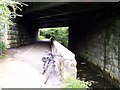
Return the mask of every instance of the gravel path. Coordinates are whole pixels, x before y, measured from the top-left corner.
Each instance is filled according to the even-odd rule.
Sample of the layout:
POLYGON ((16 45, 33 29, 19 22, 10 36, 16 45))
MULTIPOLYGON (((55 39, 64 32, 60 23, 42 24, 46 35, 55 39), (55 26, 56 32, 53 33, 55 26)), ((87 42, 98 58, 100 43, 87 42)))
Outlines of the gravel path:
POLYGON ((42 73, 42 69, 43 61, 42 63, 41 59, 46 53, 45 54, 45 50, 49 50, 50 48, 49 49, 49 44, 47 43, 36 43, 38 44, 34 44, 17 48, 13 50, 14 52, 15 50, 16 54, 12 55, 14 57, 10 57, 8 58, 4 61, 0 63, 0 87, 5 88, 57 88, 61 86, 55 83, 57 83, 55 78, 51 81, 52 80, 48 80, 47 84, 44 84, 45 80, 45 76, 40 73, 42 73))

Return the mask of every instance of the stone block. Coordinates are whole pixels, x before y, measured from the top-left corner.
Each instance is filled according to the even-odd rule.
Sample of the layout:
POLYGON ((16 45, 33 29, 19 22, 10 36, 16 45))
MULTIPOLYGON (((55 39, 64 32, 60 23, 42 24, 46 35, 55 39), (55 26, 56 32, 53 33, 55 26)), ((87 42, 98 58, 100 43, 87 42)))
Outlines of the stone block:
POLYGON ((112 66, 112 71, 113 69, 114 73, 119 73, 118 67, 112 66))
POLYGON ((76 66, 76 62, 73 60, 69 61, 68 59, 68 61, 64 61, 64 67, 63 78, 70 77, 68 76, 76 77, 76 73, 77 71, 76 66))
POLYGON ((113 80, 115 74, 115 72, 114 74, 111 70, 110 75, 113 80))
POLYGON ((112 63, 113 63, 114 66, 118 67, 118 60, 114 59, 112 63))
POLYGON ((110 75, 112 78, 113 79, 117 79, 118 81, 119 77, 119 73, 116 73, 111 71, 110 74, 110 75))
POLYGON ((114 58, 117 59, 118 59, 118 53, 117 53, 114 58))
POLYGON ((107 60, 107 64, 113 65, 113 59, 112 58, 107 60))
POLYGON ((110 70, 106 68, 105 71, 108 73, 110 73, 110 70))
POLYGON ((120 70, 118 74, 119 79, 118 79, 120 82, 120 70))
POLYGON ((111 71, 111 65, 110 64, 106 64, 105 68, 110 71, 111 71))
POLYGON ((104 56, 100 56, 100 60, 104 60, 104 56))
POLYGON ((104 62, 100 60, 99 59, 99 63, 100 67, 104 67, 104 62))
POLYGON ((104 67, 105 66, 101 66, 100 68, 103 72, 104 67))
POLYGON ((111 52, 109 52, 108 56, 109 58, 113 58, 113 53, 111 52))

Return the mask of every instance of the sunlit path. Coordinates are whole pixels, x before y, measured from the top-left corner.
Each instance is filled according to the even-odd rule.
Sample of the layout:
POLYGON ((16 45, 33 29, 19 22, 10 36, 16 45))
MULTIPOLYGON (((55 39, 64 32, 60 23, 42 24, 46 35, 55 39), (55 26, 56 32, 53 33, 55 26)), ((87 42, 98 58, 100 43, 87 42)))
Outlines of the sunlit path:
POLYGON ((46 53, 45 52, 46 50, 50 50, 49 45, 48 43, 36 43, 38 44, 28 45, 30 46, 25 46, 21 48, 16 49, 18 53, 14 55, 17 59, 24 62, 29 64, 39 71, 41 74, 43 62, 42 61, 42 57, 45 56, 46 53))
POLYGON ((25 63, 17 60, 12 60, 14 61, 7 61, 0 63, 0 87, 5 88, 38 88, 43 87, 43 83, 41 79, 45 79, 44 78, 40 78, 43 76, 39 74, 39 72, 28 64, 25 63))
POLYGON ((50 79, 49 81, 46 85, 44 84, 45 80, 45 78, 42 74, 42 67, 43 63, 41 59, 46 53, 45 54, 45 50, 49 50, 50 49, 49 47, 49 43, 45 42, 44 43, 42 42, 43 43, 38 43, 26 46, 24 46, 13 50, 17 53, 16 54, 15 53, 11 59, 11 57, 1 63, 0 64, 0 87, 7 88, 52 88, 59 87, 54 85, 54 84, 50 82, 50 79))

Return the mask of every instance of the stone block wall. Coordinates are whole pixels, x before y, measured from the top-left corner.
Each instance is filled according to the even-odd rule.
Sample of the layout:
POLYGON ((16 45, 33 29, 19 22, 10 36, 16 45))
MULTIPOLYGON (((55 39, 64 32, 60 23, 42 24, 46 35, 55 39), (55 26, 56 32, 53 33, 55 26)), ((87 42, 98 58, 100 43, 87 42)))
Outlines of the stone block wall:
MULTIPOLYGON (((85 42, 84 43, 82 48, 81 49, 79 48, 80 51, 78 51, 80 56, 85 59, 99 67, 101 70, 108 74, 109 74, 109 76, 113 79, 115 79, 120 82, 119 73, 120 73, 119 70, 119 65, 118 67, 119 61, 119 42, 120 44, 119 32, 116 26, 118 21, 119 20, 113 19, 109 22, 108 20, 107 22, 112 24, 109 27, 105 22, 104 25, 100 24, 104 22, 98 23, 98 24, 102 26, 100 26, 93 24, 98 27, 95 28, 96 30, 93 34, 88 37, 90 38, 86 38, 85 42)), ((93 27, 88 27, 91 28, 93 27)))
POLYGON ((117 12, 117 14, 116 15, 116 10, 108 12, 107 11, 103 13, 103 15, 89 22, 83 22, 82 24, 78 21, 77 24, 71 25, 70 29, 70 33, 71 35, 69 39, 71 44, 69 48, 77 55, 81 57, 91 63, 98 67, 99 67, 100 70, 106 74, 108 78, 116 83, 120 88, 120 17, 117 12), (79 22, 79 25, 78 23, 79 22))
POLYGON ((7 44, 7 48, 11 48, 18 47, 24 45, 30 44, 32 41, 32 37, 30 37, 30 36, 26 30, 26 29, 23 25, 17 24, 15 26, 10 28, 7 33, 7 39, 8 43, 7 44))

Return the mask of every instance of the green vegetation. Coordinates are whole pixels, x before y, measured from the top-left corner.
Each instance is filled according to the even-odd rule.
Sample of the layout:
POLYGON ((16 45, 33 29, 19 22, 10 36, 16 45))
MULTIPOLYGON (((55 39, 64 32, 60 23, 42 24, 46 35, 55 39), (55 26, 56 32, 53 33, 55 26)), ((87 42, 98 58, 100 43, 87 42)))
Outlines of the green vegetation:
POLYGON ((46 36, 39 36, 38 39, 41 40, 47 39, 44 37, 46 36))
POLYGON ((16 13, 17 8, 18 9, 21 10, 20 6, 21 8, 23 5, 27 5, 25 4, 14 1, 8 0, 0 0, 0 57, 1 59, 3 55, 4 57, 3 53, 5 49, 6 51, 6 47, 5 42, 3 38, 5 37, 4 34, 4 33, 8 31, 9 27, 14 25, 13 21, 11 20, 14 18, 16 18, 16 16, 22 16, 16 13))
POLYGON ((69 77, 65 79, 65 84, 64 88, 83 88, 85 89, 89 88, 90 85, 91 87, 91 83, 83 81, 81 81, 78 79, 73 78, 69 77))
POLYGON ((6 49, 5 43, 4 42, 0 42, 0 59, 2 59, 6 56, 3 54, 3 50, 4 52, 6 49))
POLYGON ((49 39, 52 38, 57 41, 64 45, 66 48, 68 45, 68 27, 64 27, 60 28, 46 28, 40 29, 40 33, 39 40, 45 39, 45 38, 49 39))

